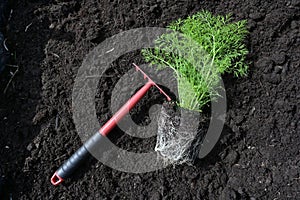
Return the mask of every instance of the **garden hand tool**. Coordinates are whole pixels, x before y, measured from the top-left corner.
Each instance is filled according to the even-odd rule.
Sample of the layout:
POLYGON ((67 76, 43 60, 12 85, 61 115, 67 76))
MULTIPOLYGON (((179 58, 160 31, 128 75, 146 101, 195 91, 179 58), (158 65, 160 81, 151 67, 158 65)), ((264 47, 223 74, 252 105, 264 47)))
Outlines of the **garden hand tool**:
POLYGON ((54 185, 58 185, 66 179, 70 177, 74 172, 90 155, 89 150, 97 148, 101 150, 101 146, 106 146, 102 143, 107 140, 107 136, 111 131, 122 119, 139 101, 147 92, 153 85, 166 97, 169 102, 171 99, 155 82, 140 69, 140 67, 133 63, 133 64, 137 71, 141 72, 147 81, 147 83, 139 90, 114 114, 112 118, 108 120, 100 130, 84 143, 82 147, 80 148, 66 161, 63 164, 54 174, 51 179, 51 183, 54 185))

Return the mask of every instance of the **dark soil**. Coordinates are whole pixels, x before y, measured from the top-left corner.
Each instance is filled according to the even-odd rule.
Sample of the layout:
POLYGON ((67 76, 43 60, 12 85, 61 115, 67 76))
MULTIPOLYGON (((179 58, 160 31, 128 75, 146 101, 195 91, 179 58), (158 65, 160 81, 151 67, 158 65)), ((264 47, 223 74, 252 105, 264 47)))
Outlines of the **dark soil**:
MULTIPOLYGON (((15 67, 8 67, 1 77, 0 112, 0 151, 1 170, 11 182, 9 191, 14 199, 297 199, 300 195, 300 111, 299 107, 300 97, 300 4, 298 0, 284 0, 264 1, 260 0, 182 1, 151 0, 145 1, 129 1, 105 0, 97 2, 90 0, 81 1, 47 0, 20 0, 15 6, 8 33, 11 50, 14 55, 11 62, 20 68, 5 94, 2 92, 10 78, 10 71, 15 71, 15 67), (248 19, 250 34, 246 41, 250 52, 247 60, 251 63, 248 77, 239 79, 224 76, 228 102, 228 110, 225 127, 219 142, 206 158, 198 161, 194 166, 181 165, 143 174, 134 174, 117 171, 95 161, 90 162, 73 178, 58 187, 51 186, 50 177, 60 164, 72 154, 81 144, 72 120, 71 97, 73 83, 78 69, 87 53, 106 38, 123 31, 139 27, 153 26, 164 27, 173 20, 192 14, 202 9, 206 9, 216 14, 232 13, 235 20, 248 19)), ((113 65, 110 72, 115 76, 100 81, 100 92, 97 97, 97 110, 99 119, 102 124, 110 117, 109 100, 112 86, 128 68, 120 68, 116 63, 141 63, 141 58, 136 53, 121 59, 113 65)), ((117 141, 120 146, 128 144, 129 139, 117 141)), ((162 102, 154 98, 145 103, 149 104, 153 101, 162 102)), ((131 114, 138 115, 139 108, 131 114)), ((132 145, 138 146, 138 141, 132 145)))

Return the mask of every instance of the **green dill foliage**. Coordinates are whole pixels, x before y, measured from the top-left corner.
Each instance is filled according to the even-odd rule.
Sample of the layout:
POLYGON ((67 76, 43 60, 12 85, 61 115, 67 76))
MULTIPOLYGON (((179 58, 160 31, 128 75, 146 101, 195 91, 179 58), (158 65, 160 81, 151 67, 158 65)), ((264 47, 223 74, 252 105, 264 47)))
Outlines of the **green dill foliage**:
POLYGON ((218 95, 216 88, 219 82, 219 74, 228 73, 232 73, 237 77, 247 75, 248 66, 245 62, 245 57, 248 52, 243 42, 248 32, 246 28, 246 21, 231 22, 231 15, 221 16, 213 16, 209 11, 202 11, 183 20, 179 19, 168 26, 168 28, 174 31, 161 35, 155 42, 155 47, 152 49, 143 49, 142 53, 146 61, 153 65, 155 65, 160 69, 168 67, 174 70, 178 83, 179 105, 184 108, 192 110, 201 111, 201 108, 211 100, 218 95))

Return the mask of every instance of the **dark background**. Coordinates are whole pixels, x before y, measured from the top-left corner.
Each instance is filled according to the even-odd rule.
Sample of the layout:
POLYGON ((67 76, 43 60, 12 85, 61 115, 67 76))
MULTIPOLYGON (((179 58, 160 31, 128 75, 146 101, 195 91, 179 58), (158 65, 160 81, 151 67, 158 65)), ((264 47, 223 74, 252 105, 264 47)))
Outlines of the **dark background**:
MULTIPOLYGON (((16 3, 8 32, 8 39, 13 56, 11 62, 20 68, 5 94, 2 92, 10 78, 10 71, 14 72, 16 68, 9 66, 1 76, 0 111, 0 154, 1 170, 10 180, 13 199, 175 199, 297 199, 300 195, 300 128, 299 115, 300 41, 300 2, 296 0, 231 0, 177 1, 155 0, 130 1, 126 0, 78 1, 40 1, 21 0, 16 3), (144 174, 133 174, 116 171, 94 161, 87 163, 73 179, 68 180, 61 186, 55 187, 50 184, 50 177, 60 164, 74 152, 81 144, 72 121, 71 95, 74 78, 86 54, 106 38, 125 30, 140 27, 153 26, 164 27, 172 21, 192 14, 205 8, 215 14, 223 14, 232 13, 234 20, 247 19, 250 33, 246 41, 247 46, 250 51, 248 58, 250 69, 248 77, 236 79, 226 74, 223 78, 225 83, 228 101, 228 110, 225 128, 219 142, 211 153, 204 159, 197 162, 194 166, 182 165, 144 174)), ((119 66, 141 59, 134 53, 119 59, 109 72, 114 76, 109 80, 102 80, 103 87, 100 83, 97 108, 98 116, 102 124, 109 116, 109 95, 112 88, 108 86, 118 81, 117 75, 127 70, 119 66)))

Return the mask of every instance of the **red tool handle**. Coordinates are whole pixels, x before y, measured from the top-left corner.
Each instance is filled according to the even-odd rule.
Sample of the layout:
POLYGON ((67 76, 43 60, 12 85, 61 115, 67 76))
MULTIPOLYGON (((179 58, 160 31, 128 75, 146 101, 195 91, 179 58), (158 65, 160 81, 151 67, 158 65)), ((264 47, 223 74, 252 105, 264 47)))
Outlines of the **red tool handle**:
POLYGON ((106 137, 108 134, 126 114, 130 111, 147 92, 152 86, 156 86, 160 91, 162 93, 166 96, 168 101, 172 100, 167 94, 148 77, 138 66, 134 64, 137 70, 142 72, 144 76, 148 81, 135 95, 126 102, 126 104, 121 107, 110 120, 106 122, 104 126, 92 137, 88 141, 84 143, 82 147, 77 150, 54 174, 51 179, 51 183, 54 185, 58 185, 64 181, 64 179, 69 178, 73 173, 90 155, 89 150, 97 148, 101 150, 101 146, 105 146, 103 142, 108 139, 106 137))
POLYGON ((135 106, 138 102, 147 92, 150 88, 154 85, 153 82, 149 81, 130 99, 126 102, 126 104, 121 107, 110 120, 105 123, 105 124, 99 131, 102 135, 107 136, 109 132, 113 129, 122 118, 135 106))

